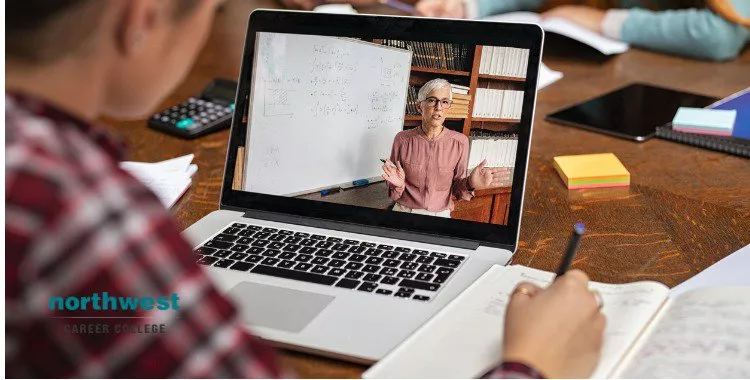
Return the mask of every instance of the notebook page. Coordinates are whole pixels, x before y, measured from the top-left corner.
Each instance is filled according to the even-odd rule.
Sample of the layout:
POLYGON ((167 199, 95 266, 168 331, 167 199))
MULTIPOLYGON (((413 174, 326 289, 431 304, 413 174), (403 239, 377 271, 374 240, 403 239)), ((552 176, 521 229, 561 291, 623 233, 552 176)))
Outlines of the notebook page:
POLYGON ((662 316, 655 321, 651 331, 635 349, 624 370, 616 376, 626 378, 750 378, 750 287, 716 287, 693 290, 672 298, 662 316))
MULTIPOLYGON (((481 376, 500 361, 503 334, 504 316, 509 296, 519 282, 528 281, 544 286, 550 283, 553 277, 552 273, 520 266, 505 267, 496 265, 405 341, 364 374, 364 378, 472 378, 481 376)), ((666 298, 668 290, 665 286, 652 282, 640 282, 631 284, 615 285, 592 283, 592 288, 600 291, 604 300, 603 312, 608 318, 602 357, 594 376, 601 377, 608 375, 642 329, 666 298)))

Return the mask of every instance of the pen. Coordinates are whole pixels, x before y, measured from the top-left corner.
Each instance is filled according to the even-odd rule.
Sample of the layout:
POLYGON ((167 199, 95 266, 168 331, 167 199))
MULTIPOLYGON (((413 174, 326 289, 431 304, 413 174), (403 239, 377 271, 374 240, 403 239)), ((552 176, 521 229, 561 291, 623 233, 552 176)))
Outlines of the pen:
POLYGON ((394 164, 390 163, 386 160, 384 159, 380 159, 380 160, 382 163, 395 168, 396 166, 394 164))
POLYGON ((413 6, 397 0, 379 0, 379 3, 388 6, 392 8, 397 9, 410 14, 416 14, 416 8, 413 6))
POLYGON ((574 229, 569 241, 569 243, 566 251, 557 270, 555 279, 560 276, 564 275, 570 266, 572 262, 575 255, 576 250, 578 247, 582 236, 585 230, 584 225, 581 221, 574 226, 574 229))

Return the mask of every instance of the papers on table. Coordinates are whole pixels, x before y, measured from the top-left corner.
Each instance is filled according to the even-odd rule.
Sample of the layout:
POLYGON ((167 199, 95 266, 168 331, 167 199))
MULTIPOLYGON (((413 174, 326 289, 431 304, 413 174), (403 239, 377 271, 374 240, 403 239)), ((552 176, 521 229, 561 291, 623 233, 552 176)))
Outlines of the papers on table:
POLYGON ((551 69, 542 62, 541 61, 538 80, 537 90, 540 90, 563 78, 563 72, 555 71, 551 69))
POLYGON ((728 286, 735 285, 750 286, 750 275, 748 274, 750 270, 750 245, 748 245, 731 254, 684 282, 676 286, 670 290, 670 295, 677 295, 695 289, 711 286, 728 286))
POLYGON ((196 173, 198 169, 197 165, 191 163, 194 157, 193 153, 188 155, 155 163, 135 162, 129 161, 120 163, 120 167, 147 186, 159 199, 166 208, 172 207, 191 185, 191 176, 196 173))

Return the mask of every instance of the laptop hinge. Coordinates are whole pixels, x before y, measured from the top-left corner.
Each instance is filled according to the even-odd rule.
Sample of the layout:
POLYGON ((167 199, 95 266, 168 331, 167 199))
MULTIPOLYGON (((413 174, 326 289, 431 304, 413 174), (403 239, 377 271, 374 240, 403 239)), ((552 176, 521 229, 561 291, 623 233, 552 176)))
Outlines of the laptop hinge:
POLYGON ((363 234, 416 242, 446 246, 470 250, 476 250, 480 245, 478 242, 469 240, 450 238, 378 227, 313 218, 264 211, 246 210, 244 217, 297 225, 363 234))

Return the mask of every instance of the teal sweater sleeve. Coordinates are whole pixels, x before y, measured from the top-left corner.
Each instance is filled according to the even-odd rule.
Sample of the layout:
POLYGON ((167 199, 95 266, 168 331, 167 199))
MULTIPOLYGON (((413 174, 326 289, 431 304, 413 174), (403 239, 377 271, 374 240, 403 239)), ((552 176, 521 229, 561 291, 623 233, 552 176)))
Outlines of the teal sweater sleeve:
POLYGON ((496 14, 518 11, 526 11, 535 10, 543 4, 545 0, 477 0, 477 9, 479 17, 484 17, 496 14))
POLYGON ((728 21, 707 9, 689 9, 654 12, 639 8, 632 8, 622 27, 620 39, 633 45, 653 50, 701 59, 720 61, 735 58, 741 50, 750 37, 750 30, 742 26, 728 21))

